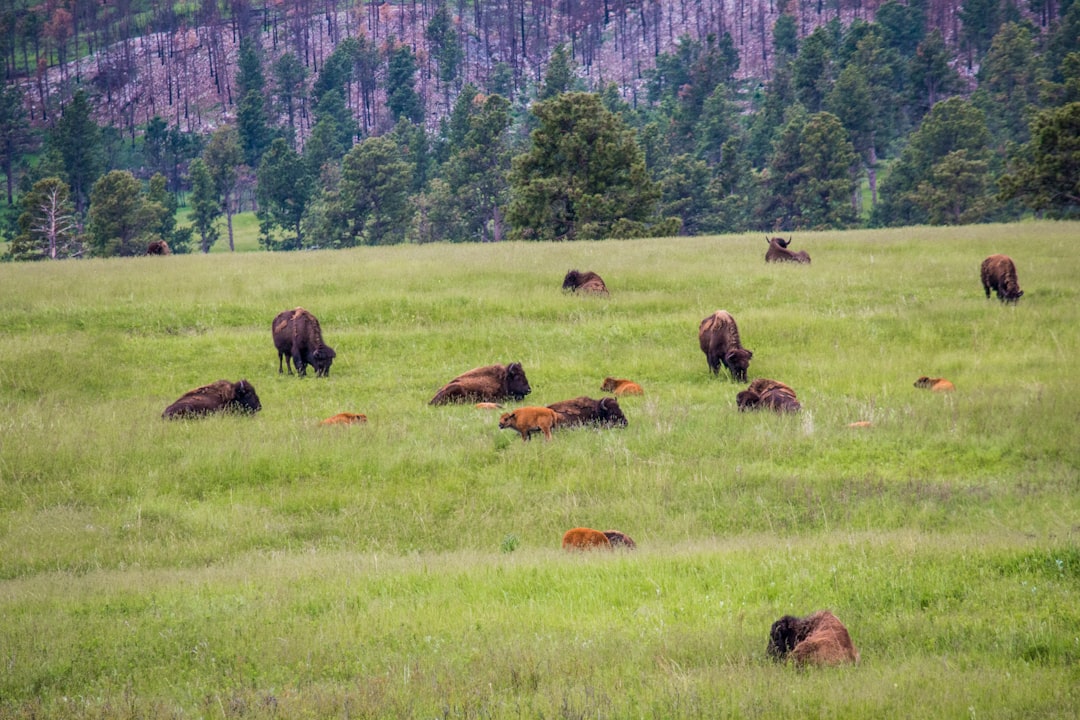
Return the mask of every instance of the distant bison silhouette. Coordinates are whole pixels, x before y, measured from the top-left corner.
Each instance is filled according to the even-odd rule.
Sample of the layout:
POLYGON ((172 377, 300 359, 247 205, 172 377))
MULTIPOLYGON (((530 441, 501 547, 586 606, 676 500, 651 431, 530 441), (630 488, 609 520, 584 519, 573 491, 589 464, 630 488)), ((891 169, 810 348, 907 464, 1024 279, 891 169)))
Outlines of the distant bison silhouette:
POLYGON ((342 412, 320 421, 320 425, 341 425, 362 424, 367 422, 367 418, 364 414, 348 412, 342 412))
POLYGON ((699 346, 706 356, 708 365, 713 374, 719 374, 719 369, 722 365, 728 369, 735 381, 746 382, 749 363, 753 355, 752 351, 742 347, 736 321, 726 310, 718 310, 702 320, 699 326, 699 346))
POLYGON ((458 376, 442 387, 428 403, 433 405, 468 402, 496 402, 509 399, 519 401, 532 391, 521 363, 513 362, 505 365, 496 364, 475 368, 458 376))
POLYGON ((738 409, 742 411, 766 408, 779 412, 796 412, 802 408, 792 388, 781 382, 765 378, 758 378, 753 381, 747 389, 737 394, 736 398, 738 409))
POLYGON ((915 380, 914 387, 919 388, 928 389, 934 392, 951 392, 956 389, 953 383, 944 378, 934 378, 923 376, 915 380))
POLYGON ((607 537, 613 548, 621 548, 629 550, 636 549, 636 544, 632 538, 621 531, 615 530, 604 530, 603 534, 607 537))
POLYGON ((993 289, 1000 302, 1016 303, 1024 293, 1019 287, 1015 264, 1009 256, 1001 254, 997 254, 987 257, 982 263, 980 269, 981 281, 988 300, 993 289))
POLYGON ((145 253, 145 255, 171 255, 171 249, 165 240, 155 240, 148 243, 145 253))
POLYGON ((602 383, 601 390, 607 392, 611 392, 616 395, 643 395, 643 390, 639 384, 627 379, 618 379, 607 376, 602 383))
POLYGON ((859 653, 851 641, 847 628, 830 611, 823 610, 802 618, 786 615, 771 625, 766 651, 769 656, 778 661, 791 658, 796 664, 832 665, 859 662, 859 653))
POLYGON ((532 433, 541 431, 548 442, 552 439, 551 430, 557 417, 555 412, 547 407, 525 406, 504 414, 499 419, 499 429, 513 428, 519 432, 523 441, 529 441, 532 433))
POLYGON ((606 295, 609 294, 603 279, 596 273, 591 271, 581 272, 575 269, 567 272, 562 287, 564 291, 580 292, 606 295))
POLYGON ((337 354, 332 348, 324 343, 319 322, 311 313, 300 306, 292 310, 283 311, 276 316, 272 324, 272 333, 279 360, 279 374, 283 373, 282 364, 283 357, 289 374, 293 374, 292 366, 295 364, 297 375, 306 376, 306 367, 310 364, 315 370, 316 376, 326 377, 337 354))
POLYGON ((254 413, 261 410, 261 403, 252 385, 245 379, 234 383, 227 380, 222 380, 190 390, 165 409, 162 416, 167 419, 198 416, 221 412, 254 413))
POLYGON ((779 237, 765 238, 769 246, 765 256, 766 262, 791 262, 809 264, 811 261, 810 256, 804 251, 795 252, 788 249, 791 239, 785 240, 779 237))
POLYGON ((623 427, 627 425, 627 420, 620 407, 616 398, 609 397, 598 400, 585 396, 575 398, 550 404, 548 408, 556 412, 557 416, 555 426, 560 427, 570 427, 580 425, 594 425, 612 427, 623 427))
POLYGON ((567 550, 577 550, 612 549, 612 545, 607 535, 600 531, 588 528, 579 527, 567 531, 564 535, 562 541, 562 549, 567 550))

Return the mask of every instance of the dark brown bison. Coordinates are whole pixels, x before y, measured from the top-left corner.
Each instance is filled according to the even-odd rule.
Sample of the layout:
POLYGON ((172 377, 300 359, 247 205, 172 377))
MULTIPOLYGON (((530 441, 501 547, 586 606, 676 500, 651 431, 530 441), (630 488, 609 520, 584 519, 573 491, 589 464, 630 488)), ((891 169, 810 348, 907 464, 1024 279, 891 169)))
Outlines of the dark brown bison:
POLYGON ((741 346, 738 328, 734 319, 727 311, 720 310, 703 319, 699 326, 699 342, 701 350, 705 353, 709 367, 713 374, 718 374, 721 365, 727 368, 735 381, 746 382, 749 363, 753 353, 741 346))
POLYGON ((149 243, 145 252, 145 255, 171 255, 171 249, 165 240, 156 240, 149 243))
POLYGON ((810 256, 805 251, 793 252, 788 249, 791 239, 785 240, 779 237, 765 238, 769 246, 765 256, 766 262, 791 262, 807 264, 811 262, 810 256))
POLYGON ((621 531, 615 530, 606 530, 602 532, 608 539, 613 548, 622 548, 628 550, 632 550, 636 549, 636 544, 632 538, 621 531))
POLYGON ((781 382, 764 378, 759 378, 754 380, 746 390, 739 392, 736 398, 739 411, 766 408, 779 412, 797 412, 802 408, 792 388, 781 382))
POLYGON ((623 427, 627 425, 627 420, 620 408, 617 399, 613 397, 608 397, 598 400, 585 396, 580 397, 554 403, 546 406, 557 413, 555 427, 568 427, 591 424, 611 427, 618 426, 623 427))
POLYGON ((581 272, 575 269, 568 271, 564 279, 562 289, 565 291, 580 292, 607 295, 608 291, 602 278, 596 273, 591 271, 581 272))
POLYGON ((982 262, 980 270, 981 281, 988 300, 993 289, 1000 302, 1016 303, 1024 293, 1019 287, 1015 265, 1013 261, 1008 255, 996 254, 988 257, 982 262))
POLYGON ((311 313, 300 306, 292 310, 283 311, 276 316, 272 324, 272 335, 279 359, 279 374, 283 372, 282 363, 283 357, 289 374, 293 374, 292 366, 295 365, 297 374, 302 377, 306 375, 306 367, 310 364, 315 370, 316 376, 327 377, 336 353, 332 348, 324 343, 319 322, 311 313))
POLYGON ((858 662, 859 654, 852 642, 845 626, 829 611, 823 610, 802 618, 786 615, 772 624, 766 654, 778 661, 790 658, 797 664, 833 665, 858 662))
POLYGON ((261 410, 261 403, 252 385, 246 380, 241 380, 235 383, 223 379, 213 383, 190 390, 165 409, 162 415, 166 419, 205 415, 218 412, 255 413, 261 410))
POLYGON ((496 402, 508 399, 520 401, 532 391, 521 363, 514 362, 506 365, 496 364, 473 369, 455 378, 441 388, 430 401, 430 405, 442 405, 450 403, 473 402, 496 402))
POLYGON ((562 549, 570 551, 581 551, 599 549, 612 550, 612 545, 605 533, 589 528, 573 528, 565 533, 562 540, 562 549))

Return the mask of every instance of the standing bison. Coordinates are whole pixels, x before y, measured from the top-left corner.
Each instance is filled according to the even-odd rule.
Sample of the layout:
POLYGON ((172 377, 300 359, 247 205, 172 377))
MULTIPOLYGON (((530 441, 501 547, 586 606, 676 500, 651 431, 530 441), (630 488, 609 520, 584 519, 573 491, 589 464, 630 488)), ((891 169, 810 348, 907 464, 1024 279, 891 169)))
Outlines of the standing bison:
POLYGON ((1008 255, 996 254, 988 257, 982 262, 980 270, 981 281, 988 300, 993 289, 1000 302, 1016 303, 1024 293, 1019 286, 1014 262, 1008 255))
POLYGON ((846 628, 837 617, 825 609, 802 618, 786 615, 772 624, 766 650, 768 655, 778 661, 790 658, 797 664, 835 665, 845 663, 857 663, 860 655, 852 642, 846 628))
POLYGON ((617 399, 613 397, 608 397, 598 400, 585 396, 580 396, 573 399, 557 402, 546 406, 556 412, 556 427, 571 427, 579 425, 594 425, 610 427, 623 427, 627 426, 627 420, 620 408, 617 399))
POLYGON ((562 287, 564 291, 580 292, 605 295, 609 294, 603 279, 596 273, 591 271, 581 272, 575 269, 567 272, 562 287))
POLYGON ((283 373, 282 362, 283 357, 289 374, 293 374, 292 366, 295 365, 297 374, 302 377, 306 375, 306 367, 310 364, 315 370, 316 376, 323 377, 327 376, 336 354, 332 348, 324 343, 319 322, 311 313, 300 306, 292 310, 283 311, 276 316, 272 324, 272 333, 279 360, 279 374, 283 373))
POLYGON ((233 383, 223 379, 219 381, 188 391, 164 410, 162 417, 167 419, 198 416, 219 412, 254 413, 261 410, 261 403, 252 385, 246 379, 233 383))
POLYGON ((721 364, 728 369, 735 381, 746 382, 749 363, 753 353, 741 346, 738 328, 734 319, 727 311, 719 310, 702 320, 699 326, 699 345, 706 356, 709 367, 713 374, 718 374, 721 364))
POLYGON ((765 238, 769 246, 765 256, 766 262, 792 262, 806 264, 811 263, 810 256, 805 251, 793 252, 788 249, 791 239, 785 240, 779 237, 765 238))
POLYGON ((430 405, 444 405, 450 403, 473 402, 496 402, 508 399, 520 401, 532 391, 521 363, 514 362, 506 365, 489 365, 473 369, 455 378, 441 388, 430 401, 430 405))
POLYGON ((801 406, 792 388, 781 382, 765 378, 759 378, 754 380, 746 390, 739 392, 736 398, 738 409, 741 411, 766 408, 779 412, 796 412, 800 410, 801 406))

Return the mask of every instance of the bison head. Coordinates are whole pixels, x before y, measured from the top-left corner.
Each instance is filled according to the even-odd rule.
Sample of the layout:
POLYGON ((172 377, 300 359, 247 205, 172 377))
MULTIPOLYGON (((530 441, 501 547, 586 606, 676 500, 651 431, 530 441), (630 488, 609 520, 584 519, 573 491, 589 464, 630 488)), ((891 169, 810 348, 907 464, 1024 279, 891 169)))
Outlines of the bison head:
POLYGON ((233 385, 235 394, 233 402, 237 405, 239 410, 243 412, 255 413, 261 410, 261 403, 257 395, 253 386, 245 379, 243 379, 233 385))
POLYGON ((581 283, 581 273, 577 270, 569 270, 566 275, 562 287, 563 290, 575 290, 581 283))
POLYGON ((311 363, 315 370, 317 376, 328 376, 329 370, 336 355, 335 351, 330 347, 326 345, 322 345, 311 354, 311 363))
POLYGON ((1003 288, 1002 293, 1002 297, 1003 301, 1013 303, 1017 302, 1022 297, 1024 293, 1015 283, 1007 282, 1003 288))
POLYGON ((792 651, 799 640, 798 636, 800 623, 799 619, 789 615, 785 615, 771 625, 767 650, 767 654, 771 657, 778 660, 783 659, 788 653, 792 651))
POLYGON ((615 398, 604 398, 597 402, 597 413, 602 423, 614 426, 626 426, 628 422, 619 405, 615 398))
POLYGON ((754 409, 760 404, 760 396, 756 392, 749 390, 745 390, 738 393, 736 398, 737 406, 740 411, 754 409))
POLYGON ((724 362, 730 370, 734 379, 739 382, 746 382, 748 366, 753 355, 752 351, 744 348, 736 348, 725 355, 724 362))
POLYGON ((506 371, 505 388, 506 394, 518 400, 522 399, 531 392, 531 388, 527 379, 521 363, 516 362, 506 365, 506 371))

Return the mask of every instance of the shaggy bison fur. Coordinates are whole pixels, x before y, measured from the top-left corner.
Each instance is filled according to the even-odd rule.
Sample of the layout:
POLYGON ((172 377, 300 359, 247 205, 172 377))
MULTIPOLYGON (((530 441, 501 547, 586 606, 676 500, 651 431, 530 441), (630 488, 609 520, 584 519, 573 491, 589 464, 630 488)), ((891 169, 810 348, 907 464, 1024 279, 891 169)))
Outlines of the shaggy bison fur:
POLYGON ((953 383, 944 378, 934 378, 923 376, 915 380, 914 387, 919 388, 928 389, 934 392, 951 392, 956 389, 953 383))
POLYGON ((804 251, 795 252, 788 249, 791 239, 785 240, 779 237, 765 238, 769 246, 765 256, 766 262, 791 262, 807 264, 811 263, 810 256, 804 251))
POLYGON ((156 240, 149 243, 145 252, 145 255, 171 255, 171 249, 165 240, 156 240))
POLYGON ((616 395, 642 395, 643 391, 641 387, 638 383, 625 379, 618 379, 607 376, 602 383, 601 390, 605 392, 611 392, 616 395))
POLYGON ((628 550, 632 550, 636 549, 636 544, 631 537, 618 530, 606 530, 602 532, 608 539, 613 548, 620 548, 628 550))
POLYGON ((190 390, 165 409, 162 416, 167 419, 203 415, 220 412, 254 413, 261 410, 261 403, 252 385, 245 379, 234 383, 227 380, 219 380, 213 383, 190 390))
POLYGON ((736 398, 738 408, 742 411, 756 409, 767 408, 779 412, 796 412, 802 408, 792 388, 781 382, 765 378, 758 378, 753 381, 747 389, 739 393, 736 398))
POLYGON ((282 365, 283 357, 289 374, 293 374, 292 366, 295 365, 297 374, 302 377, 306 375, 306 367, 310 364, 315 370, 316 376, 323 377, 327 376, 336 354, 332 348, 324 343, 319 322, 316 317, 302 307, 298 307, 292 310, 283 311, 276 316, 272 324, 272 333, 279 360, 279 374, 283 372, 282 365))
POLYGON ((430 401, 431 405, 466 402, 496 402, 507 399, 520 401, 532 391, 521 363, 514 362, 504 365, 496 364, 473 369, 455 378, 441 388, 430 401))
POLYGON ((568 427, 591 424, 610 427, 618 426, 624 428, 627 424, 627 420, 620 407, 616 398, 609 397, 598 400, 585 396, 580 397, 554 403, 547 406, 556 413, 556 427, 568 427))
POLYGON ((580 292, 607 295, 608 291, 602 278, 596 273, 591 271, 581 272, 575 269, 568 271, 564 279, 562 289, 565 291, 580 292))
POLYGON ((739 382, 746 382, 749 363, 753 355, 752 351, 742 347, 736 322, 729 312, 718 309, 715 313, 703 319, 699 326, 699 346, 706 356, 709 367, 713 374, 718 374, 721 364, 729 370, 733 379, 739 382))
POLYGON ((859 654, 852 642, 845 626, 830 611, 822 610, 802 618, 786 615, 772 624, 766 654, 778 661, 790 658, 797 664, 833 665, 858 662, 859 654))
POLYGON ((569 551, 574 550, 612 549, 612 545, 607 535, 599 530, 578 527, 567 531, 564 535, 562 541, 562 548, 569 551))
POLYGON ((996 254, 988 257, 982 262, 980 270, 981 281, 988 300, 993 289, 1000 302, 1016 303, 1024 293, 1019 286, 1014 262, 1008 255, 996 254))

